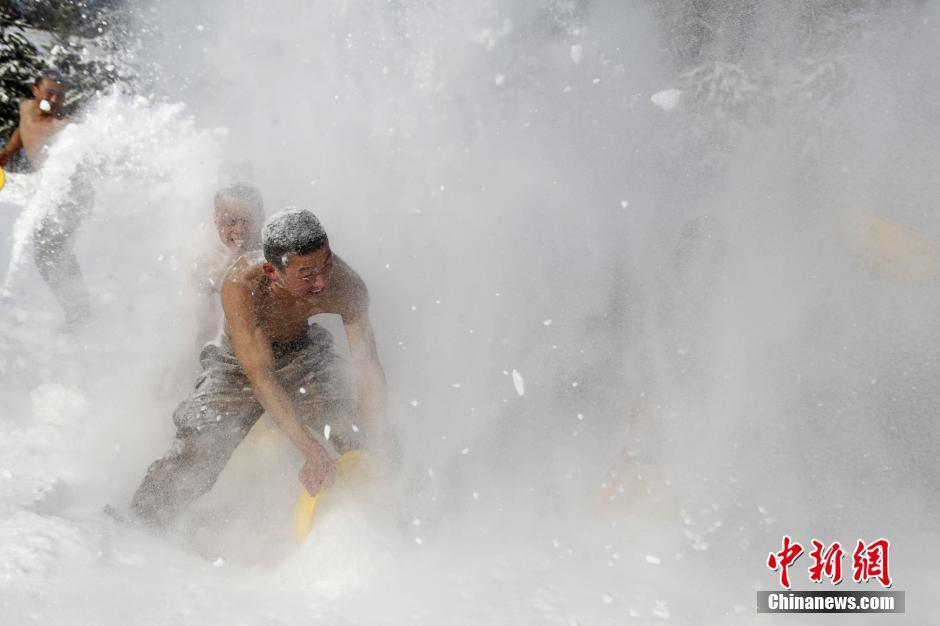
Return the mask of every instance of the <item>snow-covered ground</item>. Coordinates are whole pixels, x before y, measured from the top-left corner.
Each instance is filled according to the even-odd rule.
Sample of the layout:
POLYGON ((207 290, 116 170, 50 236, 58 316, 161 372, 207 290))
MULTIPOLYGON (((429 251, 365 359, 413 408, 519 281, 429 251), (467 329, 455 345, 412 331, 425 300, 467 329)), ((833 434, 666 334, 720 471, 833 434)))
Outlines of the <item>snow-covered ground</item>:
MULTIPOLYGON (((146 51, 158 72, 140 95, 105 94, 63 136, 41 175, 13 175, 0 195, 0 257, 7 291, 0 317, 0 624, 83 624, 715 624, 940 622, 931 594, 940 580, 933 556, 940 548, 936 416, 940 365, 937 355, 937 142, 940 130, 930 105, 940 94, 923 59, 934 49, 930 10, 883 32, 876 45, 830 51, 851 80, 820 100, 785 72, 758 72, 789 63, 786 28, 752 42, 749 55, 679 75, 665 56, 657 13, 622 3, 467 2, 445 7, 418 2, 294 3, 277 12, 265 3, 178 1, 147 20, 163 30, 146 51), (215 487, 166 538, 120 524, 101 511, 106 504, 125 507, 148 465, 170 445, 173 409, 189 390, 197 367, 190 265, 212 243, 211 204, 215 190, 235 179, 257 183, 269 213, 288 205, 308 205, 321 216, 335 250, 364 277, 390 389, 390 416, 404 444, 404 469, 374 500, 336 495, 301 548, 291 538, 298 460, 288 444, 264 424, 245 441, 215 487), (893 589, 907 591, 907 616, 768 616, 755 613, 755 591, 779 586, 766 561, 787 534, 802 542, 890 538, 893 589), (79 162, 89 162, 96 192, 95 213, 80 231, 76 250, 92 295, 93 320, 80 330, 64 331, 60 312, 32 264, 28 234, 79 162), (810 117, 789 108, 808 102, 832 107, 810 117)), ((791 572, 796 588, 809 589, 806 555, 791 572)), ((874 589, 846 580, 840 590, 874 589)))

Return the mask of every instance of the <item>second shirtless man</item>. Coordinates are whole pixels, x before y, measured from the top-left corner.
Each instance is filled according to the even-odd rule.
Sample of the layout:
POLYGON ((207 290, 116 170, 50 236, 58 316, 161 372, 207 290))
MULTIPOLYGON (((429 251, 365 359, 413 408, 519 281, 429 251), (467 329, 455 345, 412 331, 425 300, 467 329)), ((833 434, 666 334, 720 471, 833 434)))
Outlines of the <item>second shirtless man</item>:
MULTIPOLYGON (((33 234, 34 258, 38 270, 65 312, 67 327, 75 327, 86 321, 90 314, 88 293, 74 249, 75 234, 81 224, 91 213, 94 195, 85 175, 76 173, 71 179, 69 187, 60 203, 46 214, 33 234)), ((65 80, 53 71, 40 74, 32 88, 33 99, 21 101, 19 109, 19 125, 0 151, 0 167, 21 150, 25 150, 30 168, 36 170, 42 167, 51 144, 57 135, 69 122, 62 109, 67 91, 65 80)))
POLYGON ((207 345, 201 357, 203 369, 190 395, 178 406, 173 417, 178 432, 169 452, 151 465, 131 504, 134 515, 149 526, 166 529, 188 505, 210 489, 235 449, 264 411, 268 413, 304 457, 299 479, 311 494, 333 479, 335 455, 362 446, 386 458, 394 442, 385 420, 386 395, 385 380, 368 314, 368 294, 362 279, 331 250, 325 231, 312 212, 300 209, 288 209, 271 217, 262 230, 263 257, 242 257, 226 274, 221 292, 225 326, 220 345, 207 345), (330 333, 307 319, 322 312, 341 315, 351 352, 351 369, 333 351, 330 333), (327 424, 330 428, 329 443, 319 436, 327 424))

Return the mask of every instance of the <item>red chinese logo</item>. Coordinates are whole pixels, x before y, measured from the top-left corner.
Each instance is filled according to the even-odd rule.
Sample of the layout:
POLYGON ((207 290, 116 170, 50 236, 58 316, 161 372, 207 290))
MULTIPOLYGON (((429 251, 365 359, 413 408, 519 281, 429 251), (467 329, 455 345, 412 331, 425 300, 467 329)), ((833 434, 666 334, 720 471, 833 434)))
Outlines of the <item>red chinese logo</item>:
POLYGON ((890 587, 892 583, 889 572, 888 556, 891 543, 883 537, 867 545, 859 538, 853 557, 853 581, 858 582, 866 582, 873 578, 879 581, 883 587, 890 587))
POLYGON ((812 539, 812 544, 814 548, 810 553, 814 564, 808 569, 811 582, 821 583, 824 576, 829 578, 834 586, 838 584, 842 581, 842 559, 844 552, 839 542, 835 542, 824 551, 825 545, 816 539, 812 539))
MULTIPOLYGON (((853 579, 856 583, 864 583, 874 579, 887 589, 892 583, 889 568, 889 558, 890 542, 886 539, 880 538, 867 544, 860 538, 852 555, 853 579)), ((810 582, 822 583, 824 578, 828 578, 833 585, 838 585, 843 579, 842 561, 845 553, 841 544, 837 541, 828 546, 814 537, 809 555, 813 564, 807 569, 810 582)), ((793 541, 789 535, 784 535, 782 542, 782 550, 769 553, 767 564, 768 568, 774 571, 779 571, 779 581, 781 586, 787 589, 791 589, 789 569, 805 551, 800 543, 793 541)))
POLYGON ((803 552, 803 547, 798 543, 791 543, 791 538, 788 536, 783 536, 783 549, 777 553, 770 553, 767 562, 768 567, 772 570, 780 570, 780 584, 789 590, 790 586, 788 571, 789 566, 795 562, 803 552))

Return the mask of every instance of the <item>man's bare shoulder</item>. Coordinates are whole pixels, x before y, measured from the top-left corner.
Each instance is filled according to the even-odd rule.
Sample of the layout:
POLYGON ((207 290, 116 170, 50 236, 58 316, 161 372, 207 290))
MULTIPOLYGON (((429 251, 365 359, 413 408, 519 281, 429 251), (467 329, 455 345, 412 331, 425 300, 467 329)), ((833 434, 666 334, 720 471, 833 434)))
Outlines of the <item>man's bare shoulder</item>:
POLYGON ((343 317, 357 317, 368 310, 369 300, 368 291, 364 281, 352 267, 337 255, 334 254, 334 260, 335 274, 334 279, 337 289, 338 298, 337 305, 343 317))
POLYGON ((203 251, 191 262, 191 282, 198 292, 218 292, 221 288, 221 282, 231 262, 227 249, 221 246, 216 246, 211 249, 203 251))
POLYGON ((364 282, 356 271, 338 255, 334 254, 334 263, 337 276, 348 288, 365 291, 366 287, 364 282))
POLYGON ((252 293, 256 292, 263 282, 267 280, 263 269, 264 261, 263 257, 260 253, 244 255, 235 260, 227 269, 223 278, 223 289, 234 287, 243 288, 252 293))

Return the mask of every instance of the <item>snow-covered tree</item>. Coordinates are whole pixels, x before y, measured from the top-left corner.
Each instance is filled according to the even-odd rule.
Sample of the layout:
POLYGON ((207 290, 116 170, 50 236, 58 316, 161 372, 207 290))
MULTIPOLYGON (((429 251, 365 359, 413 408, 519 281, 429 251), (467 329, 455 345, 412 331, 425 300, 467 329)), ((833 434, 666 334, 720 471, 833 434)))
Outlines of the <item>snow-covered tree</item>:
POLYGON ((18 101, 30 97, 30 87, 42 71, 52 68, 67 79, 70 89, 65 111, 72 113, 78 110, 98 91, 129 77, 129 72, 123 62, 120 27, 124 22, 121 3, 115 0, 3 0, 0 4, 0 119, 0 137, 6 139, 18 122, 18 101))
POLYGON ((28 26, 22 16, 8 4, 2 4, 0 8, 0 136, 7 137, 16 125, 18 117, 18 101, 30 95, 30 86, 43 66, 43 62, 37 47, 30 42, 26 35, 28 26))

